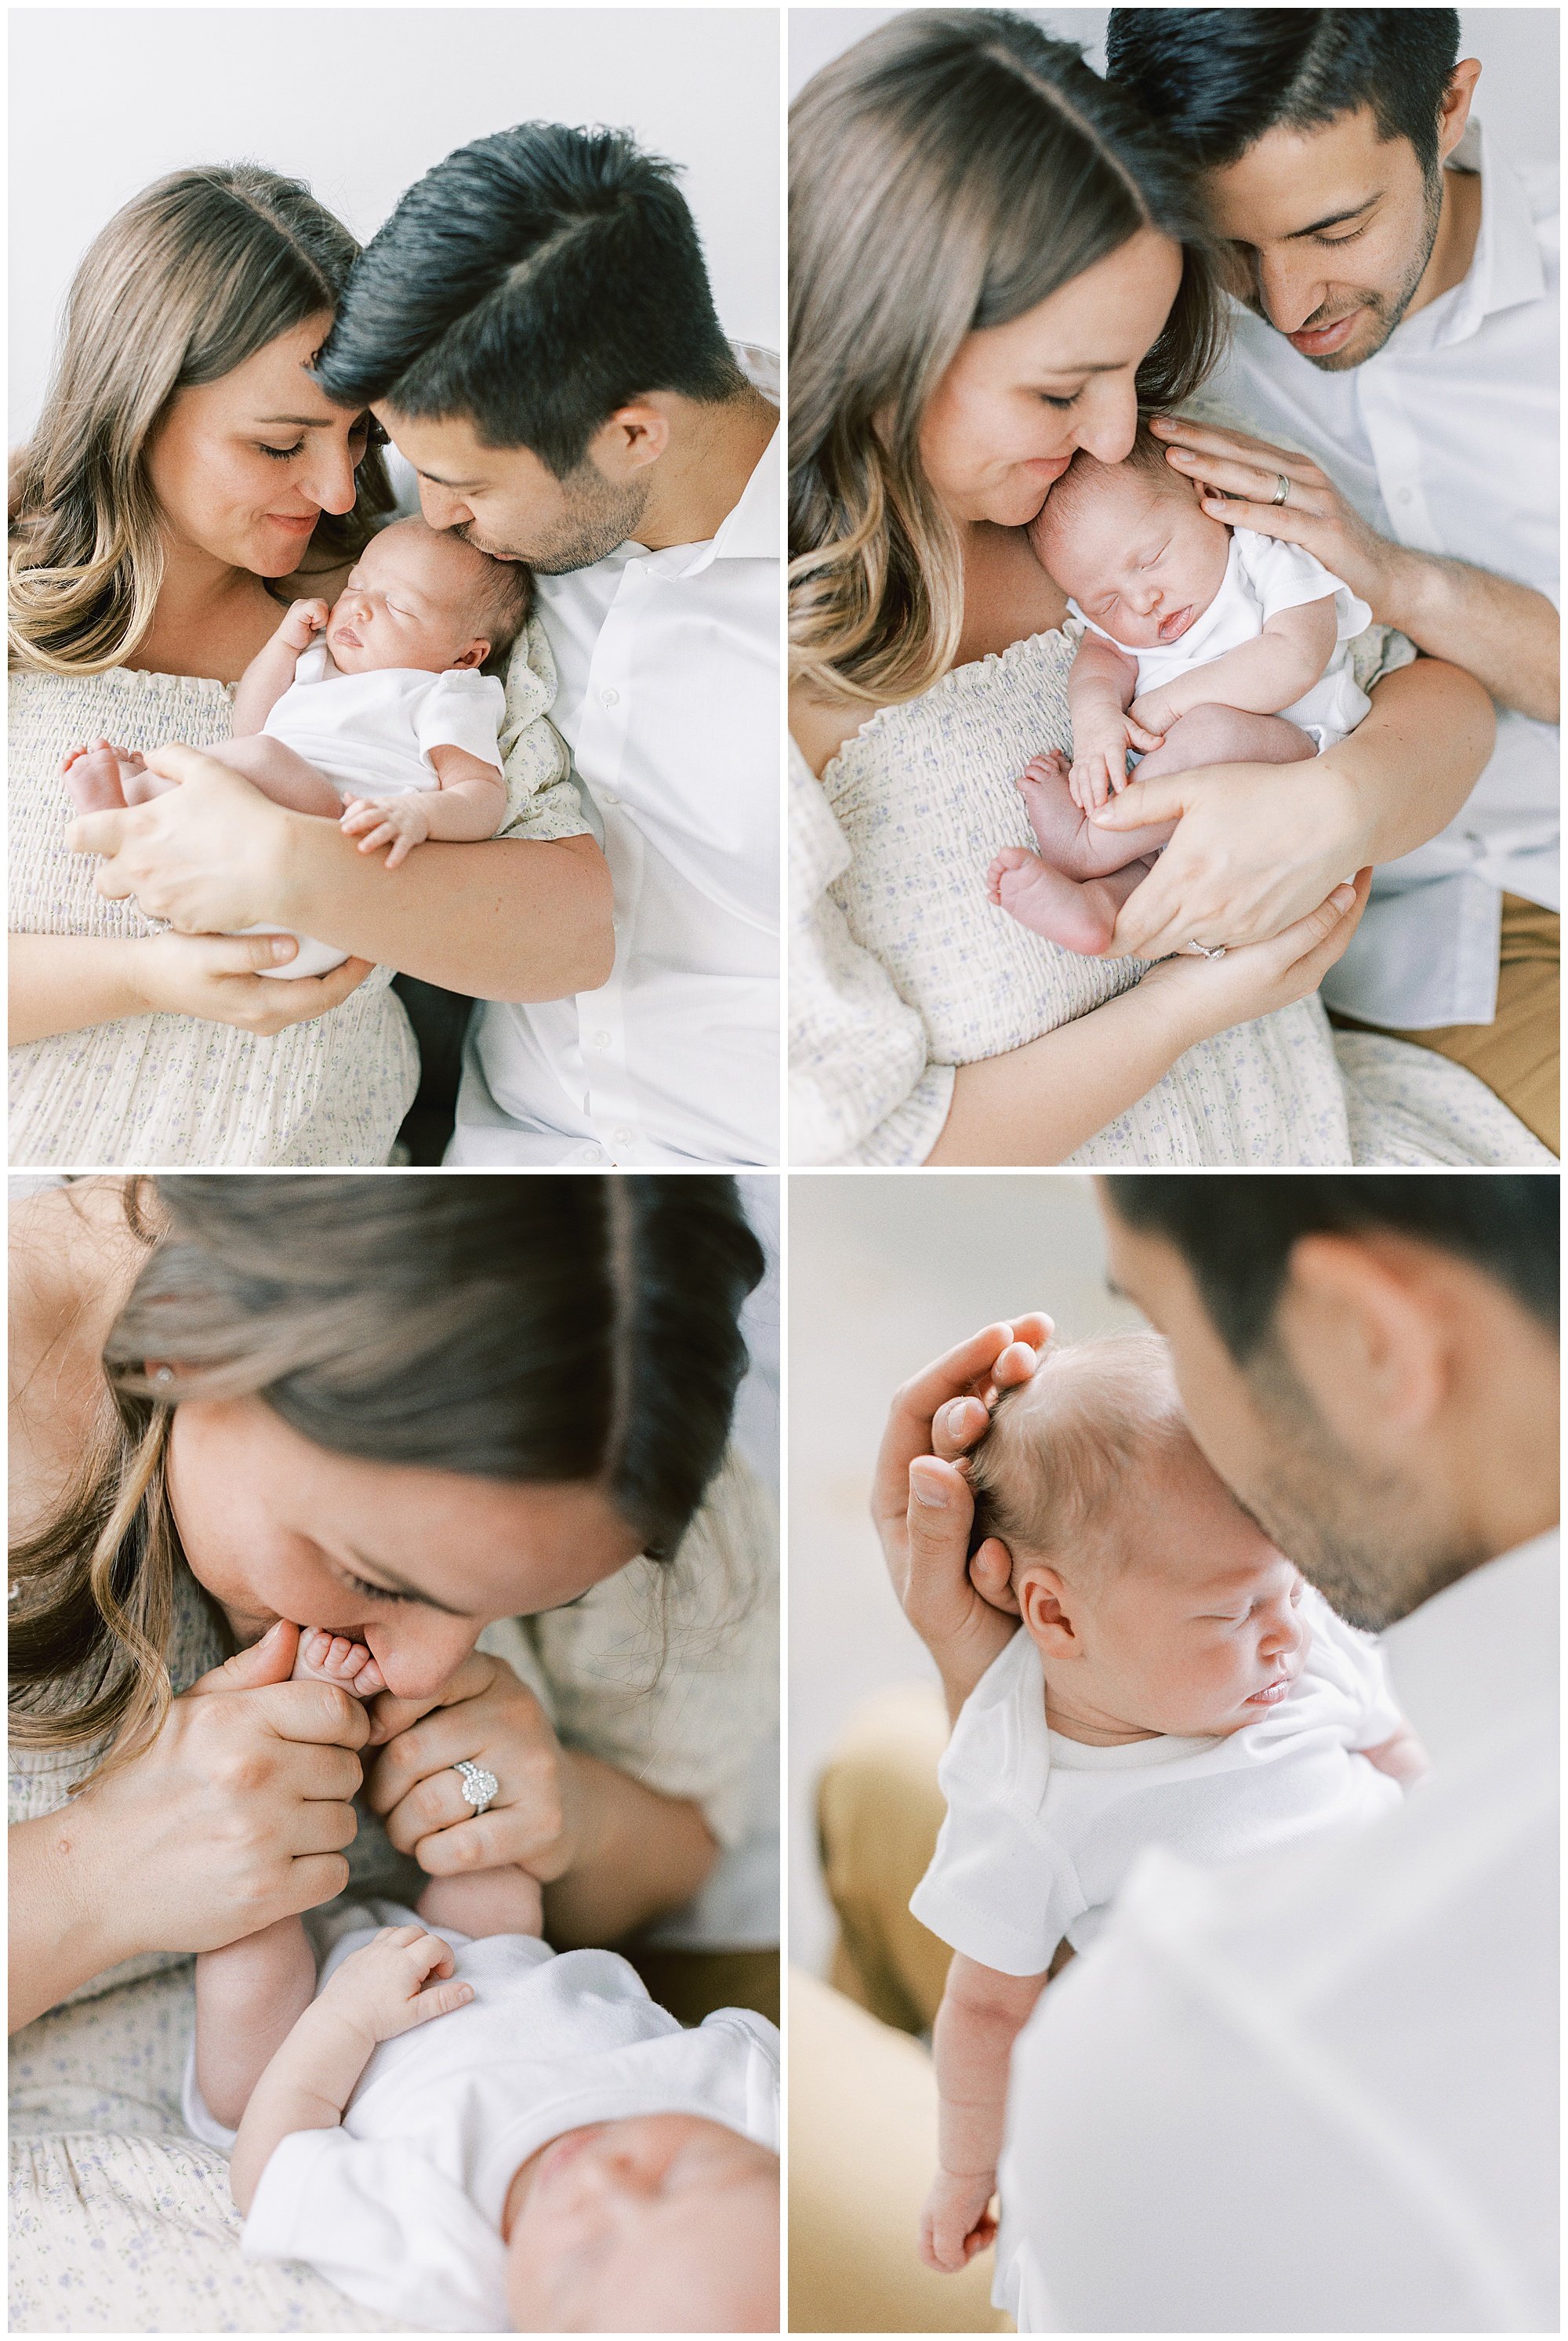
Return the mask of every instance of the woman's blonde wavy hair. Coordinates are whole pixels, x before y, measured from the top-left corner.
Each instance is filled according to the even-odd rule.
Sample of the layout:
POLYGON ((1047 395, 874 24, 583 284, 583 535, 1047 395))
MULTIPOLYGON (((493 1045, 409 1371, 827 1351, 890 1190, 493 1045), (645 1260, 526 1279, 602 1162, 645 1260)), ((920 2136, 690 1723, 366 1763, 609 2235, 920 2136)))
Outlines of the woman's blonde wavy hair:
POLYGON ((1151 225, 1183 244, 1182 284, 1164 329, 1139 372, 1140 404, 1166 405, 1185 397, 1213 365, 1222 344, 1221 307, 1204 230, 1182 164, 1166 151, 1134 101, 1087 68, 1079 50, 1010 13, 951 9, 900 14, 815 75, 792 108, 790 246, 791 672, 811 696, 884 704, 918 694, 952 666, 963 623, 963 570, 957 532, 924 473, 918 438, 930 400, 969 333, 1008 324, 1151 225))
MULTIPOLYGON (((250 164, 183 169, 146 187, 112 218, 85 255, 69 293, 61 345, 38 427, 11 465, 10 665, 56 673, 96 673, 125 662, 148 633, 161 587, 164 558, 159 517, 145 460, 150 440, 176 393, 219 380, 278 336, 337 306, 360 246, 302 183, 250 164)), ((322 515, 301 566, 328 570, 354 558, 393 501, 380 452, 372 446, 358 467, 356 504, 346 515, 322 515)))
POLYGON ((130 1180, 123 1190, 126 1229, 145 1257, 102 1351, 109 1403, 72 1484, 10 1555, 10 1738, 23 1748, 92 1751, 95 1776, 139 1751, 161 1726, 174 1695, 167 1662, 183 1557, 165 1480, 171 1422, 185 1400, 255 1397, 318 1448, 374 1462, 452 1471, 499 1482, 593 1484, 641 1538, 646 1559, 673 1563, 724 1464, 735 1394, 747 1361, 739 1313, 764 1260, 732 1180, 517 1175, 474 1180, 436 1175, 202 1176, 130 1180), (159 1383, 150 1360, 178 1360, 177 1380, 159 1383))

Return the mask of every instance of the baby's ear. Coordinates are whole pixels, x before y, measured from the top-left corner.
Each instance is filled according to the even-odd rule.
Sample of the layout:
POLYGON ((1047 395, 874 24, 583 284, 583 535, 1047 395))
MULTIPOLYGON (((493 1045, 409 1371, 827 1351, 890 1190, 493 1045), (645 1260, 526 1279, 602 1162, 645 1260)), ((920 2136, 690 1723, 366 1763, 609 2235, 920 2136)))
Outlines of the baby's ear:
POLYGON ((1014 1577, 1014 1589, 1024 1623, 1032 1639, 1048 1658, 1064 1659, 1078 1655, 1081 1647, 1067 1609, 1067 1589, 1056 1571, 1044 1563, 1025 1563, 1014 1577))
POLYGON ((471 641, 453 662, 457 669, 476 669, 482 667, 490 655, 492 645, 488 640, 481 637, 471 641))

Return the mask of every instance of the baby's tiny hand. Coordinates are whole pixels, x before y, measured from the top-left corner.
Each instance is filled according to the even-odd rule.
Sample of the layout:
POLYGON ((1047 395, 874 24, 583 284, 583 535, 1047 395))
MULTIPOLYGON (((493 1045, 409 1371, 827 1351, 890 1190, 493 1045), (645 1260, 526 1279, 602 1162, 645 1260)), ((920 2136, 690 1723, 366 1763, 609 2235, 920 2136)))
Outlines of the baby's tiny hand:
POLYGON ((330 613, 329 605, 323 598, 299 599, 290 606, 280 630, 286 643, 299 652, 307 648, 316 633, 326 626, 330 613))
POLYGON ((1163 743, 1164 735, 1177 719, 1179 711, 1173 706, 1165 693, 1156 691, 1134 700, 1128 711, 1128 723, 1133 735, 1133 745, 1144 752, 1149 752, 1163 743), (1140 729, 1145 736, 1136 736, 1140 729))
POLYGON ((994 2242, 998 2222, 989 2208, 996 2187, 994 2171, 958 2176, 938 2170, 921 2216, 920 2255, 925 2265, 937 2273, 959 2273, 975 2254, 994 2242))
POLYGON ((449 1944, 419 1926, 404 1926, 381 1929, 375 1940, 343 1961, 315 2002, 379 2044, 434 2017, 454 2010, 474 1997, 471 1985, 451 1979, 455 1960, 449 1944))
POLYGON ((339 822, 345 834, 359 837, 359 851, 365 854, 389 846, 385 867, 390 872, 406 859, 413 847, 429 837, 429 819, 422 791, 409 790, 378 802, 350 798, 339 822))

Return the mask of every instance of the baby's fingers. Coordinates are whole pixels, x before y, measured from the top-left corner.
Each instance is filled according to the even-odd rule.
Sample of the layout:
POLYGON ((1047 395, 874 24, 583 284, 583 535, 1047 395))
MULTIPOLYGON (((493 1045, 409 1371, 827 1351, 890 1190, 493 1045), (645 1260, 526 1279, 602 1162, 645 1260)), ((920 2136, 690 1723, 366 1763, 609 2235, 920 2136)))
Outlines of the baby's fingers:
POLYGON ((408 856, 414 841, 406 835, 400 832, 396 836, 391 849, 386 857, 385 867, 387 871, 395 870, 408 856))
POLYGON ((471 2000, 474 1996, 472 1985, 460 1981, 441 1982, 424 1990, 408 2004, 406 2030, 454 2010, 471 2000))

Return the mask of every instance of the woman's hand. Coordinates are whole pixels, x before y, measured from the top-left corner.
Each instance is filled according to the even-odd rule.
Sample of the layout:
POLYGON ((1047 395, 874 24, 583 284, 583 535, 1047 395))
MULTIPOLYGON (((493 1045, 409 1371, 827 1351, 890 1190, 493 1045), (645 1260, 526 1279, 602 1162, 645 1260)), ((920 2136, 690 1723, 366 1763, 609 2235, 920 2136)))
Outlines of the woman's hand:
POLYGON ((406 1701, 384 1692, 372 1705, 370 1745, 382 1748, 368 1775, 367 1798, 396 1850, 414 1855, 429 1875, 441 1877, 509 1864, 522 1865, 544 1883, 558 1878, 573 1865, 581 1832, 571 1769, 541 1704, 503 1660, 474 1650, 458 1668, 435 1698, 406 1701), (483 1815, 475 1815, 463 1797, 464 1778, 452 1768, 469 1759, 492 1772, 499 1784, 495 1799, 483 1815))
POLYGON ((1030 1311, 1010 1322, 987 1326, 925 1369, 896 1392, 877 1459, 871 1509, 896 1594, 911 1623, 937 1663, 953 1713, 1016 1629, 1016 1611, 1009 1618, 1011 1559, 998 1539, 988 1539, 970 1561, 967 1549, 974 1509, 961 1459, 987 1429, 990 1404, 1000 1390, 1028 1379, 1054 1330, 1049 1316, 1030 1311))
POLYGON ((297 1022, 313 1020, 335 1008, 373 972, 372 962, 352 957, 324 976, 280 981, 267 979, 255 971, 285 963, 297 955, 298 942, 289 935, 191 935, 171 932, 128 941, 130 980, 140 1011, 182 1014, 225 1023, 262 1037, 271 1037, 297 1022))
POLYGON ((292 822, 299 819, 265 796, 245 778, 197 750, 174 743, 152 751, 145 760, 154 772, 181 785, 137 806, 79 815, 65 830, 67 850, 105 858, 95 882, 97 892, 111 901, 134 897, 145 916, 170 921, 183 934, 209 934, 269 922, 282 887, 292 822))
POLYGON ((1229 949, 1282 935, 1326 900, 1333 887, 1371 860, 1359 797, 1324 757, 1288 768, 1248 762, 1208 766, 1146 782, 1134 778, 1116 799, 1090 815, 1097 827, 1114 832, 1174 820, 1179 825, 1154 866, 1123 904, 1108 956, 1161 959, 1195 941, 1229 949))
POLYGON ((212 1671, 174 1701, 157 1735, 143 1751, 87 1787, 61 1810, 12 1828, 12 2025, 26 2022, 107 1967, 145 1952, 213 1949, 330 1898, 347 1883, 346 1848, 356 1832, 354 1808, 368 1722, 361 1704, 331 1685, 287 1680, 297 1646, 298 1628, 280 1622, 261 1641, 212 1671))
POLYGON ((1177 1017, 1180 1048, 1287 1006, 1317 990, 1325 973, 1344 951, 1363 911, 1373 875, 1370 869, 1361 870, 1353 884, 1341 884, 1318 909, 1266 941, 1231 950, 1216 960, 1177 954, 1145 971, 1137 990, 1168 1003, 1177 1017))

